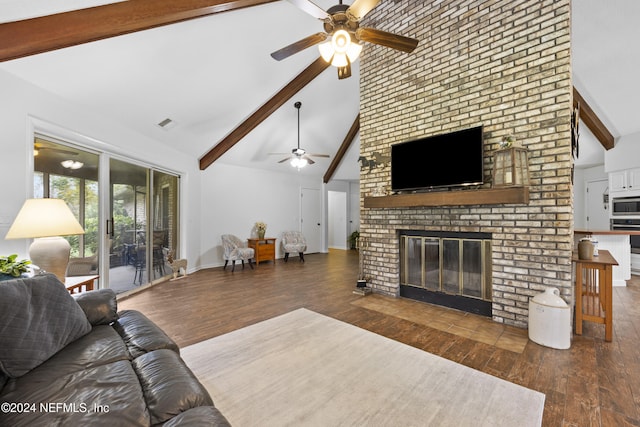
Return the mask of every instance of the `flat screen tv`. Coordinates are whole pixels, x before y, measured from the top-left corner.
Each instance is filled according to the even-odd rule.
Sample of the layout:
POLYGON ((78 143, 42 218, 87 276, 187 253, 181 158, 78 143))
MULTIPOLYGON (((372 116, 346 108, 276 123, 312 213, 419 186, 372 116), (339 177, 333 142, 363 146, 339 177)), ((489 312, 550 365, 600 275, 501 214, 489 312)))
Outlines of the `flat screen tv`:
POLYGON ((461 186, 478 185, 483 183, 483 127, 479 126, 449 133, 426 137, 391 145, 391 186, 393 192, 426 191, 461 186))

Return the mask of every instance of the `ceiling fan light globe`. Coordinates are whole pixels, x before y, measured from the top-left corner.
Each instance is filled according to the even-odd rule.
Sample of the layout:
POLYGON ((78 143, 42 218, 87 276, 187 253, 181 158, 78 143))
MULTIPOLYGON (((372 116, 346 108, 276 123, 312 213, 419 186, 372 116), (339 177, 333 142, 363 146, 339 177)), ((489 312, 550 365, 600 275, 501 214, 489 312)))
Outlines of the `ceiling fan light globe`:
POLYGON ((340 53, 345 54, 347 51, 351 43, 351 38, 349 34, 346 30, 340 30, 336 31, 333 35, 331 40, 332 46, 336 53, 340 53))
POLYGON ((295 168, 300 169, 307 165, 307 160, 299 157, 295 157, 293 158, 292 158, 290 163, 292 167, 297 167, 295 168))
POLYGON ((334 54, 334 50, 331 41, 327 41, 318 45, 318 47, 320 54, 325 61, 325 62, 330 63, 334 54))
POLYGON ((359 56, 362 50, 362 45, 361 45, 357 43, 350 43, 350 44, 347 50, 346 54, 349 59, 351 63, 355 62, 359 56))
POLYGON ((349 62, 348 61, 346 54, 342 53, 336 53, 333 57, 331 64, 332 66, 339 67, 343 67, 347 66, 349 62))

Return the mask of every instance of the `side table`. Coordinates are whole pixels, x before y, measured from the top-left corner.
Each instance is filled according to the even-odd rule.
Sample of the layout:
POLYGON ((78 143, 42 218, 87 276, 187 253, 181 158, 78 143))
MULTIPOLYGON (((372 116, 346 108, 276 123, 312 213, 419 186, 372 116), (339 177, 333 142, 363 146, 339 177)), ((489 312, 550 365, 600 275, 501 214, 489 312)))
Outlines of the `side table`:
POLYGON ((258 268, 260 262, 265 261, 273 261, 275 264, 275 246, 276 238, 264 237, 266 238, 248 238, 248 247, 253 248, 255 252, 254 259, 258 268))
POLYGON ((86 291, 94 290, 94 281, 100 277, 97 275, 86 275, 84 276, 70 276, 65 278, 65 285, 68 291, 72 294, 81 292, 86 291))
POLYGON ((590 260, 581 260, 574 252, 572 260, 575 265, 575 335, 582 335, 582 321, 588 321, 605 325, 605 341, 612 342, 612 267, 619 264, 607 250, 599 250, 599 255, 590 260))

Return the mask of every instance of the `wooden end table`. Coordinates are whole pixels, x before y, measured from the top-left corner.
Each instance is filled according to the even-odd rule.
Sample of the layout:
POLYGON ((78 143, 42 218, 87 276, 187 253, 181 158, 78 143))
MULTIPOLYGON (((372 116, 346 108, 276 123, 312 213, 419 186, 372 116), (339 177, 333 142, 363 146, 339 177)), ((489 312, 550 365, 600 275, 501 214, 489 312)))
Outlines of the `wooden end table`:
POLYGON ((618 263, 608 251, 599 249, 599 255, 590 260, 580 260, 575 252, 573 255, 572 260, 575 265, 575 335, 582 335, 582 321, 588 321, 605 325, 605 341, 612 342, 612 270, 618 263))
POLYGON ((94 290, 94 283, 99 277, 99 275, 87 275, 83 276, 70 276, 65 278, 65 285, 67 289, 71 294, 78 293, 86 291, 94 290))
POLYGON ((257 266, 259 266, 259 263, 263 261, 273 261, 275 264, 275 246, 276 238, 265 237, 263 238, 248 238, 248 247, 253 248, 255 252, 254 257, 257 266))

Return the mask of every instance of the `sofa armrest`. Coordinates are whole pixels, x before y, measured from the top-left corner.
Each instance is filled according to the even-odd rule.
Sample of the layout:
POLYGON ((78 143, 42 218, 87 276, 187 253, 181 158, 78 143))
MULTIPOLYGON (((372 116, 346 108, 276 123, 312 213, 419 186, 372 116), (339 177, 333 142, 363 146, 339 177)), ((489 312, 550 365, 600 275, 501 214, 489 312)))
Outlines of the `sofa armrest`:
POLYGON ((73 294, 73 296, 84 312, 92 326, 101 325, 107 325, 113 323, 118 319, 116 293, 110 289, 100 289, 97 290, 73 294))
POLYGON ((123 339, 131 355, 135 359, 141 355, 155 350, 164 349, 169 349, 179 354, 179 348, 175 342, 158 326, 140 312, 135 310, 124 310, 118 313, 119 319, 114 323, 113 327, 123 339))
POLYGON ((214 405, 209 393, 197 379, 193 373, 176 353, 167 349, 161 349, 144 354, 132 361, 132 365, 140 380, 140 384, 146 401, 152 425, 157 425, 166 422, 173 417, 192 408, 214 405))

